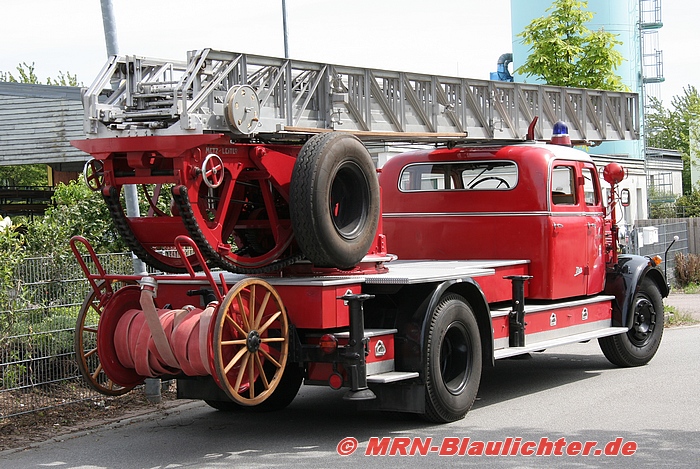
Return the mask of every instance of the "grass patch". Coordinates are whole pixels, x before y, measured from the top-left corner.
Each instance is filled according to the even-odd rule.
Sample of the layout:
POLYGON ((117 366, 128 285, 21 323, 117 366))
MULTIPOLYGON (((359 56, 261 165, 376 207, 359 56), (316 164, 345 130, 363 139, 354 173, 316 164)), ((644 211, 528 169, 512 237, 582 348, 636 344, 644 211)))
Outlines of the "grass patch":
POLYGON ((683 287, 680 287, 679 290, 680 291, 687 294, 695 294, 700 293, 700 284, 696 283, 691 283, 683 287))
POLYGON ((665 327, 669 327, 691 325, 696 324, 700 322, 694 318, 690 314, 678 311, 676 307, 667 305, 664 308, 665 327))

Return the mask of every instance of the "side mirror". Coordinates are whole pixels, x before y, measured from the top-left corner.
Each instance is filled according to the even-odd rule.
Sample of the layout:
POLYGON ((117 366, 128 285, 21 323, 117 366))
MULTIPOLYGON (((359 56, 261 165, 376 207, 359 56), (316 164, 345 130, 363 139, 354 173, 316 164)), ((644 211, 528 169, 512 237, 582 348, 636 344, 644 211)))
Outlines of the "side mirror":
POLYGON ((627 207, 630 206, 630 193, 629 189, 626 188, 621 190, 620 195, 620 202, 623 207, 627 207))

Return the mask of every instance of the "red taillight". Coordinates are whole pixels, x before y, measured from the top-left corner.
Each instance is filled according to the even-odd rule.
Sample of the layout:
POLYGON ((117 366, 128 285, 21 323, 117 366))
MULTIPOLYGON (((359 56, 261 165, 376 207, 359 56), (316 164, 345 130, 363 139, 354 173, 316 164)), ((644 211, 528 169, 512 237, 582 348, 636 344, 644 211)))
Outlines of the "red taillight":
POLYGON ((329 385, 332 389, 337 390, 338 390, 342 387, 343 383, 343 379, 342 375, 336 372, 335 372, 329 376, 329 385))
POLYGON ((335 352, 337 348, 337 341, 336 337, 332 334, 324 334, 319 341, 319 346, 321 350, 324 354, 331 354, 335 352))

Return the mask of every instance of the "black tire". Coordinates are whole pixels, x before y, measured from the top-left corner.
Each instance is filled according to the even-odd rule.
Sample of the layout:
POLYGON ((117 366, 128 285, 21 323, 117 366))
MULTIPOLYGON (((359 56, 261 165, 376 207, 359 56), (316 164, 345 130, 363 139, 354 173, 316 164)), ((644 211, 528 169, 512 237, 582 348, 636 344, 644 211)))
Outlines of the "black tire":
POLYGON ((211 407, 219 411, 226 412, 244 412, 247 408, 235 402, 231 401, 207 400, 204 402, 211 407))
POLYGON ((613 336, 605 337, 599 339, 600 348, 607 359, 612 363, 621 367, 631 367, 645 365, 652 359, 659 347, 662 338, 664 325, 664 313, 662 296, 656 284, 650 278, 646 277, 642 280, 640 288, 634 300, 634 320, 632 328, 627 332, 613 336))
POLYGON ((303 254, 318 267, 330 267, 349 269, 357 265, 367 253, 375 237, 380 215, 380 201, 378 179, 374 165, 367 150, 357 138, 347 133, 333 132, 313 136, 304 145, 295 162, 290 185, 290 211, 294 235, 303 254))
POLYGON ((463 418, 473 405, 479 387, 482 369, 482 353, 479 329, 474 313, 464 298, 455 294, 449 294, 443 297, 431 315, 424 351, 424 372, 426 392, 426 406, 424 418, 430 421, 442 423, 450 422, 463 418))
MULTIPOLYGON (((287 407, 294 399, 298 393, 303 379, 303 371, 294 363, 288 363, 277 387, 271 396, 256 406, 244 406, 232 401, 205 400, 206 403, 213 408, 225 412, 272 412, 281 410, 287 407)), ((263 390, 256 387, 256 392, 260 392, 263 390)), ((258 381, 255 386, 258 386, 258 381)))
POLYGON ((278 411, 287 407, 294 399, 298 393, 303 379, 303 370, 295 363, 287 363, 283 374, 277 387, 271 396, 260 404, 254 407, 255 411, 266 412, 278 411))

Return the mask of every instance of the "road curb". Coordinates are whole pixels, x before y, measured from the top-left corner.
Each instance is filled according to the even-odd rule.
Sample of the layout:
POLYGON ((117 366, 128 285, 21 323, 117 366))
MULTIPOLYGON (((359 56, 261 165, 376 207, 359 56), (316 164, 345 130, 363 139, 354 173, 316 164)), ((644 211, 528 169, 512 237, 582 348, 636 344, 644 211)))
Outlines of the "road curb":
POLYGON ((178 412, 202 405, 203 401, 181 400, 175 400, 162 403, 152 408, 148 408, 131 412, 124 416, 108 420, 102 420, 88 423, 79 430, 73 431, 69 429, 64 433, 52 437, 46 440, 0 451, 0 458, 14 453, 31 449, 53 443, 60 442, 88 435, 95 432, 117 428, 129 425, 133 423, 142 421, 157 417, 165 417, 178 412))

